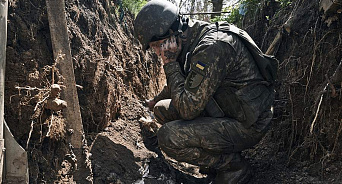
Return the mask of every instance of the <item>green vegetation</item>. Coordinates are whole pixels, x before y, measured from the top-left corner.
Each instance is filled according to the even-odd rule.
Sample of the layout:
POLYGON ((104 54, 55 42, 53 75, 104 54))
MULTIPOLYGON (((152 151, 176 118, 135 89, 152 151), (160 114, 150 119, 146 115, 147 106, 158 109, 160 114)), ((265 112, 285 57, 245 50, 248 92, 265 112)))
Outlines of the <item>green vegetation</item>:
POLYGON ((283 7, 283 8, 291 4, 292 0, 275 0, 275 1, 280 3, 281 7, 283 7))
MULTIPOLYGON (((268 4, 271 0, 266 0, 262 1, 258 0, 240 0, 238 3, 230 7, 225 8, 223 11, 227 11, 231 13, 227 15, 216 16, 214 19, 211 19, 212 22, 221 21, 227 21, 236 25, 241 26, 244 16, 248 15, 252 16, 260 9, 261 9, 264 4, 268 4)), ((280 7, 284 8, 290 5, 292 1, 293 0, 275 0, 275 2, 279 3, 280 7)), ((269 16, 265 18, 269 19, 269 16)))
POLYGON ((122 7, 126 10, 124 11, 129 11, 131 13, 135 15, 137 15, 137 14, 140 10, 147 2, 146 0, 123 0, 121 1, 122 5, 122 7))
POLYGON ((216 16, 216 17, 210 21, 214 22, 219 21, 227 21, 231 23, 235 24, 239 26, 241 23, 243 18, 246 14, 250 14, 256 12, 254 11, 258 10, 261 5, 261 4, 260 0, 241 0, 236 4, 232 6, 226 8, 222 11, 227 11, 231 13, 227 15, 216 16))
POLYGON ((225 8, 221 11, 227 12, 231 12, 230 13, 227 17, 227 15, 216 16, 215 18, 211 19, 211 22, 223 21, 227 21, 233 23, 241 22, 243 17, 239 12, 239 9, 235 7, 231 7, 233 6, 225 8))
MULTIPOLYGON (((127 29, 127 25, 125 17, 126 14, 129 13, 134 14, 132 15, 136 16, 140 10, 147 2, 146 0, 111 0, 110 5, 110 13, 118 16, 119 23, 125 25, 125 29, 127 29)), ((110 16, 111 21, 115 21, 114 17, 110 16)))

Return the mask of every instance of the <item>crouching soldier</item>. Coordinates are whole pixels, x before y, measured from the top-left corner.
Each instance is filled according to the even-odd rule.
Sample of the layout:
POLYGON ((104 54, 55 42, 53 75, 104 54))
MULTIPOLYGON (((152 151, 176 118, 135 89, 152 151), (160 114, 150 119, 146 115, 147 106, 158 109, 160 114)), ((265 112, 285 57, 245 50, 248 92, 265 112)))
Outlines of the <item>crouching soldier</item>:
POLYGON ((226 22, 212 24, 200 21, 191 22, 182 18, 177 7, 168 1, 158 0, 152 0, 144 6, 137 16, 134 25, 134 32, 144 49, 152 48, 157 55, 161 57, 167 80, 167 84, 161 92, 148 102, 149 107, 153 108, 155 117, 162 126, 157 133, 159 147, 169 156, 177 160, 200 166, 201 170, 210 170, 216 172, 215 183, 219 184, 228 183, 244 183, 248 181, 250 174, 249 163, 240 155, 241 151, 252 147, 258 143, 266 133, 273 115, 272 106, 274 99, 274 90, 273 85, 276 75, 276 66, 274 58, 263 54, 246 32, 226 22))

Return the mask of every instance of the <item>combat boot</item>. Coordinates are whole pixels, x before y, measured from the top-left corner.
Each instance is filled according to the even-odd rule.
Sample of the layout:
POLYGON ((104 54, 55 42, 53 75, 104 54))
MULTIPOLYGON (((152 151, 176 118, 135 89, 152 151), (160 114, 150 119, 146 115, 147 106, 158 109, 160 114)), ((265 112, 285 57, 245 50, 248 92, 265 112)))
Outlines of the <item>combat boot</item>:
POLYGON ((214 180, 215 176, 216 178, 217 172, 216 173, 217 170, 212 168, 206 167, 200 167, 199 172, 199 173, 207 175, 207 178, 211 180, 214 180))
POLYGON ((215 184, 244 184, 248 182, 251 176, 252 175, 250 166, 248 162, 243 158, 240 155, 240 158, 232 160, 232 161, 226 169, 218 170, 215 179, 215 184))

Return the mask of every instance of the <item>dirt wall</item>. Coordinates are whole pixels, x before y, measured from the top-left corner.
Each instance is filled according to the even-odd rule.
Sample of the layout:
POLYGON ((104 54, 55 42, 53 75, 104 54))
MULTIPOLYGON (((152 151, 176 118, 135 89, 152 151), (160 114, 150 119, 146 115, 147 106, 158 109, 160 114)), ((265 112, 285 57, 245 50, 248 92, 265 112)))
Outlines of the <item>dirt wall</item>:
POLYGON ((339 95, 333 97, 331 87, 324 91, 324 88, 328 82, 327 78, 331 78, 342 59, 342 42, 341 38, 342 34, 342 15, 336 11, 334 13, 327 15, 320 9, 319 0, 310 1, 304 0, 295 0, 288 6, 274 12, 274 9, 280 8, 280 4, 269 3, 264 5, 255 16, 251 16, 245 19, 244 27, 261 47, 265 52, 284 23, 285 24, 291 15, 293 18, 291 23, 290 32, 283 30, 284 34, 281 43, 276 49, 277 50, 276 57, 280 60, 279 71, 279 83, 277 87, 277 95, 275 105, 275 114, 273 122, 273 127, 270 133, 270 142, 264 144, 276 144, 274 152, 284 152, 288 160, 288 164, 297 164, 306 161, 311 161, 320 165, 314 169, 314 174, 324 176, 331 173, 331 164, 337 161, 341 156, 341 143, 340 138, 341 128, 341 105, 342 105, 340 92, 341 86, 340 81, 334 84, 335 89, 339 95), (332 23, 328 23, 331 17, 334 17, 332 23))
MULTIPOLYGON (((84 129, 87 135, 101 131, 114 121, 120 118, 122 106, 127 97, 132 98, 137 101, 152 97, 161 87, 165 79, 160 69, 161 65, 155 55, 143 53, 132 34, 132 16, 126 11, 121 21, 118 17, 121 13, 118 9, 118 5, 108 0, 66 0, 66 10, 68 29, 73 60, 84 129)), ((63 135, 59 137, 46 136, 52 123, 51 116, 53 115, 61 120, 55 122, 64 123, 62 114, 39 108, 42 112, 33 111, 51 85, 52 79, 52 73, 51 66, 56 62, 53 57, 45 1, 32 0, 28 1, 20 0, 16 1, 10 0, 9 4, 7 54, 5 92, 5 118, 17 141, 29 151, 30 171, 30 179, 33 184, 42 181, 52 182, 57 179, 57 176, 64 177, 58 172, 66 155, 70 150, 66 136, 64 126, 57 126, 56 135, 63 135)), ((63 82, 57 78, 55 82, 63 82)))

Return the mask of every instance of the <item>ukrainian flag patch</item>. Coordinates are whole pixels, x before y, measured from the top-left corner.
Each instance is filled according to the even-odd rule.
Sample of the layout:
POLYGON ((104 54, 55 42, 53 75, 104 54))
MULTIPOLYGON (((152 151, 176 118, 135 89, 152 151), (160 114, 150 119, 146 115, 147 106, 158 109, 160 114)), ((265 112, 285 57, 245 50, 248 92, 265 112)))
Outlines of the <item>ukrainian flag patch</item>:
POLYGON ((197 68, 201 70, 205 70, 204 69, 206 65, 207 64, 205 64, 202 62, 198 61, 196 65, 197 68))

